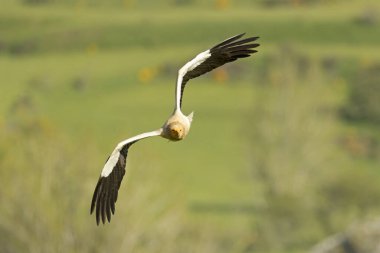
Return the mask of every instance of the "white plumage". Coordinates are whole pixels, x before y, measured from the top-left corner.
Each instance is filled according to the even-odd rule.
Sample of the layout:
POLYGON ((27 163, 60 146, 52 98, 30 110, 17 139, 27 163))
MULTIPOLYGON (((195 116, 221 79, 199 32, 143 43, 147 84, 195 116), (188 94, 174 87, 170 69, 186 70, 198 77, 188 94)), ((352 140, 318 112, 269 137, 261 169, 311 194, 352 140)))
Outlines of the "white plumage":
POLYGON ((210 51, 211 50, 207 50, 199 54, 193 59, 187 63, 178 71, 178 75, 176 89, 176 104, 175 109, 180 109, 181 93, 181 89, 183 81, 183 78, 188 71, 191 71, 201 64, 208 58, 211 56, 210 51))
POLYGON ((103 168, 102 172, 101 173, 101 177, 108 177, 109 175, 112 171, 116 164, 119 160, 120 154, 121 149, 128 144, 131 143, 135 142, 141 139, 143 139, 149 137, 157 136, 161 135, 162 131, 162 128, 158 130, 141 134, 125 140, 119 143, 113 151, 103 168))

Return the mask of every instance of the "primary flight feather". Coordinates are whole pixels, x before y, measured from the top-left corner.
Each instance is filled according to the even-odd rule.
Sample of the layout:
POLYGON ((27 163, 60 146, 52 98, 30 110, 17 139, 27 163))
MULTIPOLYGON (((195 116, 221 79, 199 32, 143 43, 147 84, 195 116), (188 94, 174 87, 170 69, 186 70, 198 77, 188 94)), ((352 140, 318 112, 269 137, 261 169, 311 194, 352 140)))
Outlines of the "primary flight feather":
POLYGON ((184 139, 189 132, 193 116, 193 112, 187 116, 182 113, 181 109, 183 92, 187 82, 191 79, 195 78, 227 63, 238 59, 247 57, 256 52, 255 48, 260 45, 252 42, 256 41, 259 37, 252 37, 241 39, 244 33, 227 39, 207 50, 199 54, 193 59, 184 65, 178 72, 175 95, 175 102, 174 111, 162 127, 154 131, 143 133, 120 142, 113 151, 107 160, 104 166, 95 189, 91 203, 90 213, 92 214, 95 210, 97 224, 101 222, 104 224, 107 220, 110 222, 112 214, 115 214, 115 206, 118 196, 118 191, 125 173, 126 160, 130 146, 143 138, 158 136, 174 141, 178 141, 184 139))
POLYGON ((235 61, 239 58, 243 58, 248 57, 253 53, 258 51, 251 48, 255 48, 260 45, 256 43, 252 43, 260 37, 252 37, 240 40, 239 40, 244 34, 244 33, 232 37, 199 54, 193 59, 183 66, 179 71, 177 80, 176 91, 176 108, 180 108, 182 103, 182 98, 184 89, 186 84, 189 80, 204 74, 208 72, 229 62, 235 61))

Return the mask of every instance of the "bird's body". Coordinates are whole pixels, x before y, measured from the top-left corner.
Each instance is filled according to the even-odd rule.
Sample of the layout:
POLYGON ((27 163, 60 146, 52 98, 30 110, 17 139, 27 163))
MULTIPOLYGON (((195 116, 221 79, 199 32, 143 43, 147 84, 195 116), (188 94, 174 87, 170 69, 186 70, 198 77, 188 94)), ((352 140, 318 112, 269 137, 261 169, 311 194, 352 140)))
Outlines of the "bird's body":
POLYGON ((195 78, 229 62, 235 61, 239 58, 245 58, 258 51, 252 49, 260 45, 252 42, 259 38, 257 36, 239 40, 244 34, 240 34, 230 38, 199 54, 194 58, 183 66, 178 72, 175 94, 175 104, 173 113, 167 120, 162 127, 154 131, 148 132, 134 136, 119 143, 108 158, 104 166, 94 192, 91 204, 91 213, 96 209, 96 220, 99 225, 100 218, 104 224, 106 220, 111 221, 111 213, 114 214, 115 210, 115 203, 116 203, 121 182, 125 173, 126 160, 129 148, 133 144, 138 141, 149 137, 160 136, 172 141, 179 141, 184 139, 189 133, 193 117, 193 113, 187 116, 181 111, 183 92, 187 82, 191 79, 195 78))
POLYGON ((174 112, 168 119, 165 123, 162 128, 162 132, 161 136, 172 141, 178 141, 184 139, 187 135, 189 133, 192 120, 193 116, 193 113, 189 114, 191 115, 186 116, 180 111, 182 110, 175 110, 174 112))

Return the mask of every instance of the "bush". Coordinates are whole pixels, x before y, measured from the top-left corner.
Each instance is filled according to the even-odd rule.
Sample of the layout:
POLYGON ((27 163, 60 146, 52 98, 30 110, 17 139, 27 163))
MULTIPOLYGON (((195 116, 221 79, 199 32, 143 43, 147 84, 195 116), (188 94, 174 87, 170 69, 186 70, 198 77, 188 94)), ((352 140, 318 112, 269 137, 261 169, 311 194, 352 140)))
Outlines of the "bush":
POLYGON ((297 69, 297 61, 280 54, 268 69, 268 86, 261 86, 256 93, 254 109, 250 121, 252 128, 252 146, 251 153, 252 169, 254 184, 262 197, 254 200, 258 211, 255 214, 256 221, 255 226, 258 237, 256 246, 264 252, 288 252, 302 249, 302 252, 330 234, 343 230, 356 219, 362 219, 379 212, 380 206, 374 199, 380 198, 379 176, 366 167, 358 167, 351 156, 344 152, 338 142, 342 129, 335 109, 339 104, 336 94, 316 63, 311 63, 309 71, 304 77, 299 77, 297 69))
POLYGON ((345 119, 356 122, 364 122, 372 124, 380 124, 380 64, 376 64, 362 70, 360 73, 358 73, 356 77, 352 83, 351 90, 348 99, 347 104, 343 107, 342 111, 342 115, 345 119))

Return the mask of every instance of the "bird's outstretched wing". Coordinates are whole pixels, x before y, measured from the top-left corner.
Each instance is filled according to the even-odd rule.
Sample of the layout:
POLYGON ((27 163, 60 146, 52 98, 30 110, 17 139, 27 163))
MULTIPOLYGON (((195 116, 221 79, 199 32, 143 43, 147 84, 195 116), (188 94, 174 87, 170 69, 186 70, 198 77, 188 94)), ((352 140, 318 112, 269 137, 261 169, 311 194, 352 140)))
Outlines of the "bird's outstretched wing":
POLYGON ((197 77, 206 73, 229 62, 235 61, 239 58, 245 58, 258 51, 253 49, 260 45, 256 43, 252 43, 260 37, 251 37, 239 40, 245 33, 243 33, 232 37, 199 54, 193 59, 187 63, 179 70, 178 75, 176 87, 176 109, 180 109, 182 102, 182 98, 184 89, 187 82, 191 79, 197 77))
POLYGON ((125 173, 126 160, 128 152, 129 147, 136 142, 141 139, 149 137, 158 136, 162 133, 162 129, 158 130, 141 134, 123 141, 118 144, 107 161, 102 171, 94 192, 91 204, 91 208, 90 213, 92 214, 96 208, 96 221, 98 225, 101 218, 103 225, 107 219, 109 223, 111 219, 111 213, 114 214, 115 212, 115 203, 116 203, 121 182, 125 173))

